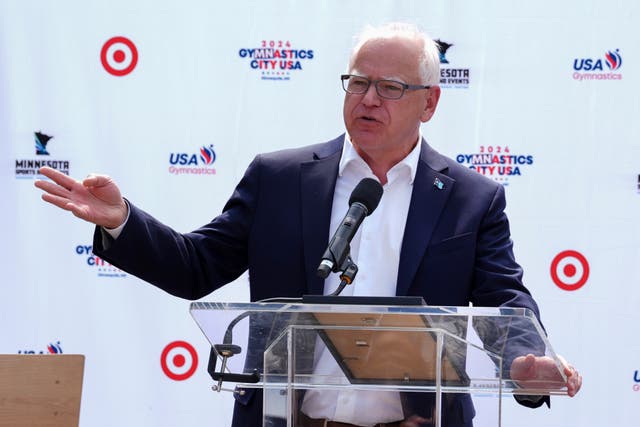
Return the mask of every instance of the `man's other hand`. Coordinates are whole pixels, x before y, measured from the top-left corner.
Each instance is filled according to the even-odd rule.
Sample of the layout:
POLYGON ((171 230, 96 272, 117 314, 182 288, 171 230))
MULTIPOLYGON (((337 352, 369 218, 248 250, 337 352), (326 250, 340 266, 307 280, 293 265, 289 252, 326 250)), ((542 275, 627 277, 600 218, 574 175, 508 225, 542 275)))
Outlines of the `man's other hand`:
POLYGON ((562 377, 555 361, 551 357, 545 356, 536 356, 529 354, 530 355, 517 357, 513 362, 511 366, 511 379, 525 383, 528 381, 535 381, 537 385, 547 385, 551 387, 558 386, 563 383, 567 388, 568 395, 572 397, 580 390, 582 382, 582 378, 578 370, 566 362, 562 357, 558 356, 567 380, 562 377))

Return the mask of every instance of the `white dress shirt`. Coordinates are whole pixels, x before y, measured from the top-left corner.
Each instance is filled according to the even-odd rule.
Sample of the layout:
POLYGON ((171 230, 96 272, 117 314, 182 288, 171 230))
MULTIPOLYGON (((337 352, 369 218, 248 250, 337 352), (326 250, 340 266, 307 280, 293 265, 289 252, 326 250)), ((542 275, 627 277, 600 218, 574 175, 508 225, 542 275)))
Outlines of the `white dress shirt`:
MULTIPOLYGON (((364 220, 351 243, 351 257, 358 266, 359 271, 353 283, 345 288, 340 295, 373 296, 395 296, 400 253, 420 151, 420 144, 416 144, 413 150, 387 173, 387 183, 383 187, 383 195, 376 210, 364 220)), ((301 410, 311 418, 325 419, 363 426, 370 426, 380 423, 392 422, 404 419, 399 393, 345 389, 341 391, 309 390, 305 395, 301 410)), ((340 162, 333 202, 329 239, 333 235, 348 209, 348 201, 353 190, 363 177, 377 179, 370 168, 355 150, 347 134, 340 162)), ((343 375, 324 345, 317 345, 315 373, 339 376, 343 375)), ((325 280, 324 294, 332 293, 340 283, 339 274, 333 273, 325 280)))

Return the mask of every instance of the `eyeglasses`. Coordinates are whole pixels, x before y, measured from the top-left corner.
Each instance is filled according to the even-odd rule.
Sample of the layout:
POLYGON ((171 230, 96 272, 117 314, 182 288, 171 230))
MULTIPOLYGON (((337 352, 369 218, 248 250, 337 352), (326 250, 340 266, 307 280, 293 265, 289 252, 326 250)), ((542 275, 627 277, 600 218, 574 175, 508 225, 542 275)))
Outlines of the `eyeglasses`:
POLYGON ((372 82, 375 86, 377 94, 382 98, 389 99, 397 99, 401 98, 406 90, 413 90, 428 89, 432 86, 426 85, 411 85, 401 82, 393 80, 371 80, 365 77, 354 75, 347 74, 341 75, 341 79, 343 88, 347 93, 354 94, 363 94, 367 92, 372 82))

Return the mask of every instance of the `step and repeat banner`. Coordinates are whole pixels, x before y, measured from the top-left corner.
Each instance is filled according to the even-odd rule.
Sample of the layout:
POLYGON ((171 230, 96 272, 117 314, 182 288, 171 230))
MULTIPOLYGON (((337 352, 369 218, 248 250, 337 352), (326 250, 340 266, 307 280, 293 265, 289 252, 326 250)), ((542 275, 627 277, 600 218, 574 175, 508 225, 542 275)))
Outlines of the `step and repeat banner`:
MULTIPOLYGON (((400 20, 416 24, 440 42, 442 98, 436 116, 421 129, 432 146, 461 164, 504 185, 517 258, 525 270, 525 281, 541 306, 542 318, 555 350, 581 369, 584 377, 583 391, 575 398, 552 398, 552 407, 530 410, 505 399, 503 426, 638 426, 640 395, 640 345, 634 334, 640 318, 640 163, 639 4, 634 1, 541 1, 535 2, 439 0, 300 1, 71 1, 3 0, 0 5, 0 170, 1 218, 0 352, 13 354, 76 353, 86 354, 81 426, 230 426, 232 395, 211 391, 212 381, 206 372, 209 345, 189 314, 189 302, 168 295, 96 257, 92 252, 92 226, 44 202, 33 185, 39 165, 49 165, 80 179, 93 171, 112 175, 128 199, 180 231, 189 231, 217 216, 251 159, 258 153, 326 141, 343 132, 340 75, 345 71, 354 35, 366 25, 400 20)), ((248 301, 248 285, 246 276, 203 299, 209 301, 248 301)))

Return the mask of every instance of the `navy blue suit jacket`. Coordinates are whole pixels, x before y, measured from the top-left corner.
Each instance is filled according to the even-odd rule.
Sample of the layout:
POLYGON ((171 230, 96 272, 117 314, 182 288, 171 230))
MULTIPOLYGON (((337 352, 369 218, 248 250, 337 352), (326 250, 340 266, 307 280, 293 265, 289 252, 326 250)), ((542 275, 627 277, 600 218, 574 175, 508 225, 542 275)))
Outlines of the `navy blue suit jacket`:
MULTIPOLYGON (((251 164, 220 215, 204 226, 190 233, 181 234, 162 224, 131 203, 129 221, 117 241, 107 238, 97 228, 94 239, 94 252, 109 262, 179 297, 196 300, 238 277, 249 269, 251 301, 274 297, 298 297, 304 294, 323 294, 323 281, 316 276, 316 269, 328 244, 332 202, 344 135, 331 141, 311 146, 258 155, 251 164)), ((430 305, 466 306, 471 302, 476 306, 504 306, 529 308, 538 314, 538 308, 522 282, 522 270, 514 258, 507 217, 504 212, 505 196, 502 186, 439 154, 423 140, 402 245, 396 295, 419 295, 430 305), (444 186, 440 189, 434 183, 437 178, 444 186)), ((250 393, 235 409, 234 426, 260 425, 262 403, 250 393)), ((472 408, 464 415, 465 421, 473 416, 472 408)))

